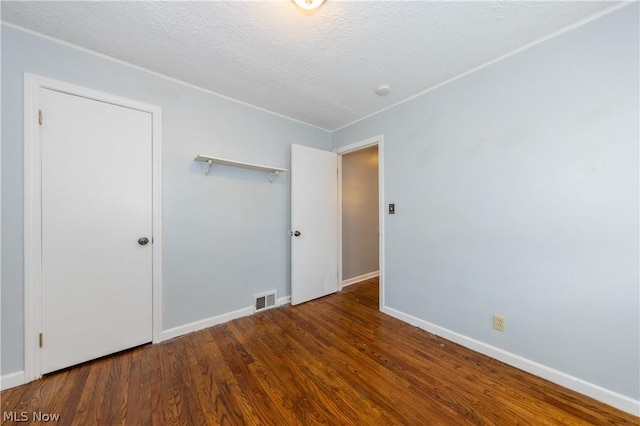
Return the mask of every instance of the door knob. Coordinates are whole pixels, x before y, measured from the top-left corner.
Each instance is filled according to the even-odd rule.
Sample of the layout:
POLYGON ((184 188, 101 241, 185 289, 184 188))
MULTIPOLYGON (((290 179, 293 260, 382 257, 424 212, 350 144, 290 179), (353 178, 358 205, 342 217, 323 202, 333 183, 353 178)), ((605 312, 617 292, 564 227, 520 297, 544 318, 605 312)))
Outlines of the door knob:
POLYGON ((293 232, 293 235, 297 237, 301 235, 301 232, 297 230, 293 232))
POLYGON ((147 237, 142 237, 138 239, 138 244, 143 246, 147 244, 148 244, 149 240, 147 237))

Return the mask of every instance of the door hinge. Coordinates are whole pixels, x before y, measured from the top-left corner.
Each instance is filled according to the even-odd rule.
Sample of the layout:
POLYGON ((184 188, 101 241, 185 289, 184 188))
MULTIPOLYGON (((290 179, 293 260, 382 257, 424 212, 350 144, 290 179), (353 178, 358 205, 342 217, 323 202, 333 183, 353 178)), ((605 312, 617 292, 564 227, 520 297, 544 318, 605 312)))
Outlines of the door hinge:
POLYGON ((39 347, 43 347, 43 333, 39 333, 39 347))
POLYGON ((41 108, 38 112, 38 121, 39 125, 42 125, 43 121, 42 112, 41 108))

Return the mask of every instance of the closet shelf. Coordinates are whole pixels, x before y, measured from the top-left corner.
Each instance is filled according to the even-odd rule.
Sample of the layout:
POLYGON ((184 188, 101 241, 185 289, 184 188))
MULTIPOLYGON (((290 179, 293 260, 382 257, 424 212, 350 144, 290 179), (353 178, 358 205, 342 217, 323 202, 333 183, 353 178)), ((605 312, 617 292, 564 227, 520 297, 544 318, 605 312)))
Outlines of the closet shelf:
POLYGON ((212 164, 216 164, 249 169, 267 172, 269 175, 269 182, 271 183, 279 174, 287 171, 286 169, 250 163, 242 162, 215 157, 202 155, 198 154, 195 159, 195 161, 199 161, 204 163, 204 173, 208 176, 210 167, 212 164))

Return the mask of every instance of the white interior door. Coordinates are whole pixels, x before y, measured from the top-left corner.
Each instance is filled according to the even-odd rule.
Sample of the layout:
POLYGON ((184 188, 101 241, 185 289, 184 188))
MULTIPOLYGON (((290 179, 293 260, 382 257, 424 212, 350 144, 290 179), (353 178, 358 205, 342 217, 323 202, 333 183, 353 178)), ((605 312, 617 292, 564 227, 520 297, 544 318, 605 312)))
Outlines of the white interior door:
POLYGON ((43 374, 145 343, 152 340, 152 119, 150 113, 43 88, 40 95, 43 118, 41 129, 42 159, 42 318, 43 344, 41 354, 41 370, 43 374), (140 238, 146 238, 150 241, 145 245, 140 238))
POLYGON ((293 305, 333 293, 338 290, 338 168, 338 156, 334 153, 292 144, 291 187, 291 228, 293 232, 291 239, 291 301, 293 305))

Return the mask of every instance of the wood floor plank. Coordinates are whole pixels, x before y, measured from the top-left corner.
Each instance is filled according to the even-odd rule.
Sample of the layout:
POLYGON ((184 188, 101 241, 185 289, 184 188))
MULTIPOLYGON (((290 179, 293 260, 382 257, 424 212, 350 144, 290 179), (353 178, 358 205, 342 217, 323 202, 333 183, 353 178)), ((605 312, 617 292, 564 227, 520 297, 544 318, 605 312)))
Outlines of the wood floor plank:
POLYGON ((151 409, 152 425, 180 425, 177 404, 173 396, 172 369, 171 361, 166 359, 173 356, 174 341, 170 341, 162 344, 162 350, 151 350, 151 390, 152 394, 151 401, 151 409))
MULTIPOLYGON (((503 421, 489 413, 483 413, 472 408, 493 401, 483 392, 487 389, 495 389, 501 383, 491 380, 480 380, 485 377, 465 370, 464 375, 458 374, 460 362, 453 357, 446 357, 434 355, 445 347, 432 344, 432 336, 428 336, 430 342, 433 346, 434 356, 418 351, 410 346, 401 351, 394 350, 400 344, 406 345, 406 337, 398 338, 399 334, 387 332, 393 328, 388 326, 376 330, 360 327, 357 320, 348 320, 349 316, 355 312, 355 306, 346 306, 346 311, 340 316, 343 329, 348 329, 354 337, 354 344, 362 345, 362 352, 378 362, 410 379, 417 389, 425 389, 431 397, 435 397, 434 389, 439 391, 438 399, 444 399, 448 396, 451 400, 450 404, 462 415, 468 416, 475 412, 474 422, 479 420, 488 415, 483 421, 498 422, 503 421), (418 369, 415 360, 418 355, 428 362, 422 369, 418 369), (447 386, 454 375, 461 385, 451 389, 447 386), (428 375, 423 374, 425 367, 432 373, 428 375)), ((319 310, 316 320, 321 323, 332 321, 335 315, 331 315, 334 311, 330 309, 326 311, 319 310)), ((516 413, 509 409, 509 418, 515 418, 516 413)), ((417 343, 420 348, 425 347, 425 340, 417 343)), ((424 335, 422 331, 418 334, 424 335)))
POLYGON ((63 373, 64 381, 61 389, 54 398, 51 399, 51 405, 47 405, 48 412, 60 415, 60 424, 65 425, 71 425, 75 413, 83 390, 85 386, 91 367, 88 365, 82 365, 75 368, 69 369, 63 373))
POLYGON ((193 333, 189 338, 195 343, 186 347, 185 354, 192 363, 194 385, 193 390, 194 394, 193 398, 199 405, 199 409, 204 415, 205 422, 199 424, 233 424, 234 416, 228 411, 224 402, 224 398, 223 393, 216 383, 218 374, 215 368, 220 368, 224 363, 214 349, 215 343, 209 332, 203 332, 193 333))
POLYGON ((127 377, 128 383, 124 420, 126 425, 135 425, 146 426, 151 425, 149 415, 145 414, 150 412, 151 404, 150 379, 150 365, 149 352, 140 348, 136 348, 131 351, 131 362, 127 377))
POLYGON ((132 351, 126 351, 112 356, 110 360, 110 367, 105 388, 105 395, 103 399, 103 405, 101 412, 100 424, 118 425, 122 425, 126 423, 126 411, 131 365, 132 351))
MULTIPOLYGON (((385 397, 377 393, 370 395, 368 391, 362 391, 368 386, 364 380, 362 386, 358 386, 358 382, 361 378, 352 373, 357 368, 331 355, 326 346, 322 345, 291 321, 287 321, 280 314, 267 317, 278 325, 289 341, 287 348, 289 356, 294 358, 304 367, 307 374, 323 385, 327 398, 339 400, 342 404, 340 409, 335 410, 348 415, 352 423, 361 424, 403 424, 399 416, 391 415, 376 404, 374 400, 384 401, 385 397)), ((267 338, 272 341, 272 335, 267 338)))
MULTIPOLYGON (((235 364, 235 368, 232 370, 241 389, 246 393, 262 422, 269 424, 296 424, 298 419, 287 404, 287 400, 275 391, 280 387, 274 383, 278 380, 272 374, 277 371, 270 368, 263 362, 255 360, 252 355, 250 362, 246 362, 235 364)), ((233 339, 243 346, 243 351, 247 353, 243 358, 248 361, 247 355, 256 350, 256 334, 259 333, 262 316, 229 323, 229 332, 233 334, 233 339)))
MULTIPOLYGON (((454 393, 451 397, 462 405, 468 406, 460 411, 465 412, 475 405, 502 404, 504 409, 500 412, 502 417, 495 417, 489 412, 491 423, 501 423, 509 419, 520 418, 521 423, 525 422, 523 419, 537 413, 550 418, 550 424, 571 423, 580 419, 564 411, 556 410, 552 407, 523 399, 521 393, 514 392, 513 386, 504 386, 505 376, 492 377, 483 365, 492 360, 479 354, 471 352, 457 345, 432 335, 427 335, 427 340, 413 340, 408 334, 401 335, 388 331, 397 328, 388 323, 371 333, 362 333, 362 329, 348 320, 349 317, 360 315, 362 311, 355 306, 355 299, 343 298, 337 304, 335 299, 329 301, 333 308, 341 311, 342 328, 369 341, 368 351, 371 357, 390 362, 390 368, 396 371, 403 370, 404 374, 423 384, 427 379, 431 385, 435 379, 441 390, 444 384, 454 379, 461 385, 443 394, 441 398, 454 393), (379 354, 372 351, 377 343, 387 342, 391 348, 401 344, 405 345, 405 352, 392 351, 379 354), (427 361, 426 367, 431 373, 427 376, 414 368, 416 358, 427 361), (446 375, 439 374, 446 371, 446 375), (460 368, 463 363, 465 368, 460 368)), ((336 312, 332 308, 319 313, 326 315, 323 319, 330 321, 336 312)), ((397 322, 401 326, 405 326, 392 317, 386 321, 397 322)), ((424 332, 416 331, 415 336, 425 336, 424 332)), ((545 420, 536 419, 536 424, 544 424, 545 420)))
POLYGON ((200 402, 197 397, 199 389, 198 372, 194 367, 193 359, 190 357, 192 342, 192 336, 188 335, 179 342, 180 352, 180 362, 176 369, 179 374, 174 380, 176 383, 175 387, 176 391, 180 396, 179 400, 181 401, 183 406, 184 418, 188 424, 192 424, 203 425, 207 424, 207 419, 200 406, 200 402))
MULTIPOLYGON (((275 371, 285 371, 285 375, 296 381, 296 389, 304 395, 310 395, 309 400, 304 403, 314 406, 314 410, 323 413, 323 417, 327 418, 333 423, 343 423, 360 418, 359 414, 348 405, 344 404, 337 404, 334 400, 337 396, 335 389, 331 388, 323 378, 322 371, 322 365, 318 362, 313 354, 304 347, 291 339, 277 326, 268 312, 261 317, 265 320, 262 324, 269 324, 271 330, 265 329, 265 332, 252 338, 246 344, 248 350, 261 353, 274 351, 275 358, 271 361, 277 363, 285 359, 289 361, 283 366, 276 366, 275 371), (281 350, 286 352, 286 357, 278 356, 281 350)), ((233 327, 241 324, 234 323, 228 326, 233 327)), ((364 421, 359 423, 365 425, 364 421)))
MULTIPOLYGON (((111 364, 114 360, 113 357, 99 359, 90 364, 90 370, 86 381, 79 398, 73 419, 73 424, 98 424, 102 411, 102 402, 105 396, 106 385, 111 364)), ((41 380, 44 384, 50 377, 45 377, 41 380)))
POLYGON ((340 293, 296 306, 284 306, 186 335, 158 344, 144 346, 45 376, 40 380, 2 392, 0 396, 3 411, 58 413, 62 425, 308 425, 535 425, 639 425, 640 418, 631 415, 522 371, 402 322, 379 311, 378 279, 371 279, 343 289, 340 293))
POLYGON ((37 388, 39 386, 34 382, 33 382, 5 391, 0 394, 0 404, 3 413, 14 412, 22 412, 26 406, 27 397, 23 397, 27 392, 37 388))
MULTIPOLYGON (((431 421, 449 425, 455 419, 458 424, 474 424, 473 419, 467 419, 459 418, 456 414, 455 404, 435 404, 430 396, 422 392, 418 395, 412 395, 414 400, 408 400, 409 390, 412 383, 396 371, 389 369, 362 355, 364 348, 359 349, 351 342, 335 338, 335 335, 327 335, 325 331, 328 324, 322 322, 320 318, 306 310, 302 310, 300 316, 292 317, 291 324, 304 323, 306 331, 312 333, 315 339, 325 345, 328 351, 327 358, 339 359, 349 367, 346 374, 350 374, 350 380, 366 390, 366 395, 384 410, 394 412, 395 416, 400 416, 400 424, 418 424, 422 416, 418 407, 429 410, 431 421), (340 346, 334 343, 341 342, 340 346)), ((473 417, 473 413, 465 412, 465 416, 473 417)), ((338 329, 337 334, 343 334, 338 329)))
MULTIPOLYGON (((490 364, 506 367, 506 365, 480 354, 473 352, 433 335, 428 336, 429 345, 425 345, 425 341, 414 340, 411 335, 420 335, 425 334, 420 330, 415 333, 408 333, 398 340, 398 334, 386 332, 396 327, 387 324, 379 329, 387 336, 376 334, 375 340, 385 340, 390 339, 392 344, 410 344, 407 348, 417 358, 428 359, 428 365, 436 367, 431 370, 430 376, 437 377, 439 370, 454 374, 447 379, 467 383, 463 388, 468 388, 468 383, 464 378, 455 376, 464 371, 466 378, 478 382, 482 387, 476 390, 476 394, 490 396, 483 404, 500 404, 505 408, 499 412, 504 416, 510 412, 512 414, 504 419, 492 419, 499 424, 518 417, 520 423, 526 422, 525 418, 535 418, 534 424, 580 424, 586 419, 592 418, 592 424, 597 424, 596 419, 585 412, 574 415, 577 410, 562 410, 543 401, 550 395, 535 389, 544 389, 551 384, 544 380, 509 367, 508 374, 503 374, 505 368, 485 367, 490 364), (530 385, 524 384, 523 376, 528 379, 530 385), (536 393, 538 398, 530 398, 531 393, 536 393)), ((335 298, 329 302, 335 308, 339 305, 343 315, 361 315, 361 310, 354 309, 347 298, 341 298, 338 304, 335 298)), ((566 402, 571 401, 574 393, 568 393, 560 387, 552 386, 553 391, 563 391, 565 396, 560 399, 566 402)), ((394 317, 390 321, 397 321, 394 317)))
POLYGON ((182 359, 181 355, 182 349, 182 343, 174 340, 167 343, 165 350, 161 352, 162 394, 164 404, 172 408, 165 411, 164 424, 171 425, 182 425, 189 424, 189 415, 185 408, 185 403, 181 392, 180 383, 182 363, 182 359))
POLYGON ((219 362, 216 369, 216 381, 218 381, 221 391, 221 399, 229 412, 231 420, 243 424, 260 424, 259 418, 249 402, 246 394, 242 392, 242 389, 232 371, 239 369, 238 364, 250 361, 247 357, 247 355, 242 349, 238 352, 235 341, 229 338, 230 335, 225 324, 216 327, 212 327, 209 331, 217 345, 211 346, 214 356, 219 362))

